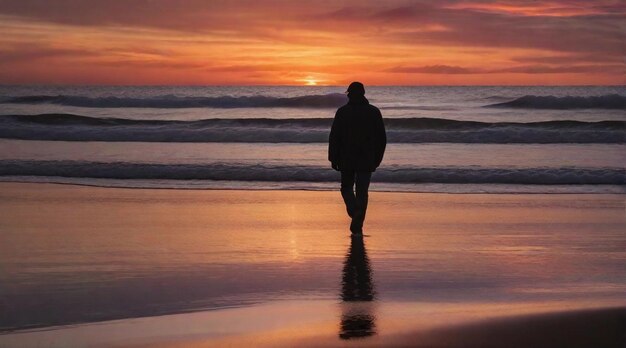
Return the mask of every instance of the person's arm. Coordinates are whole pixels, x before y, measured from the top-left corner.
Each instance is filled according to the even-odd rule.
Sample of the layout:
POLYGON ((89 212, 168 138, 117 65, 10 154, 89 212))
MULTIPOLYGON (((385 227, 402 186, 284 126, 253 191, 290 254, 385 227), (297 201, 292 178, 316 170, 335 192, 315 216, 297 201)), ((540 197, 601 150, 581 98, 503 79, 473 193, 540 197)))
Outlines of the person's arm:
POLYGON ((339 117, 339 109, 335 115, 331 129, 329 137, 328 160, 331 162, 332 169, 339 170, 338 166, 340 161, 340 123, 338 119, 339 117))
POLYGON ((376 127, 377 140, 376 157, 376 167, 378 167, 383 159, 387 141, 386 136, 386 132, 383 120, 382 115, 379 110, 377 110, 376 127))

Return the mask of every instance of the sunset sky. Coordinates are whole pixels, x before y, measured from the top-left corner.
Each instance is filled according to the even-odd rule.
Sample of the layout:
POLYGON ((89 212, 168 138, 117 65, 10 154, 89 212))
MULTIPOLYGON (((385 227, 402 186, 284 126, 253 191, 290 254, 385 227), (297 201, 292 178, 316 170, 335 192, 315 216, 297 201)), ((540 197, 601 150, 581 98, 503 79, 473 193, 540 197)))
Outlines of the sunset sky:
POLYGON ((343 85, 356 78, 370 85, 484 85, 625 84, 625 62, 626 2, 621 0, 491 1, 468 0, 414 1, 325 1, 114 0, 0 0, 0 84, 36 84, 209 85, 343 85))

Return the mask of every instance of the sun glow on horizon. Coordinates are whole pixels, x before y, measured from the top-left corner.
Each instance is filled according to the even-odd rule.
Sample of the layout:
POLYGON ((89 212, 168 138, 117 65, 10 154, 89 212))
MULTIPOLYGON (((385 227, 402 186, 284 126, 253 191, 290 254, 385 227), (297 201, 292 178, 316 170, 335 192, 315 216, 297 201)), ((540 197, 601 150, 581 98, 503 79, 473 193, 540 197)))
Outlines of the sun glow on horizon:
POLYGON ((322 84, 322 82, 327 81, 313 76, 309 75, 303 78, 294 80, 299 83, 297 84, 302 84, 305 86, 314 86, 325 85, 327 84, 322 84))

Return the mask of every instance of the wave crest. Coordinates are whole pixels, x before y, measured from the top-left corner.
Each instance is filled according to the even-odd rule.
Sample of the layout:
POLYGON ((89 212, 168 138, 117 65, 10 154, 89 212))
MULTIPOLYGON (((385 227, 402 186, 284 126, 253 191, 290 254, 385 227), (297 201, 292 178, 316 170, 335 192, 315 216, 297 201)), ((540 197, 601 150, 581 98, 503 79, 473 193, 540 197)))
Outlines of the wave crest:
MULTIPOLYGON (((187 180, 292 182, 337 182, 339 173, 329 168, 314 166, 263 165, 252 165, 221 163, 215 163, 198 165, 194 164, 149 164, 116 162, 112 163, 72 161, 39 161, 1 160, 0 165, 0 176, 37 176, 77 178, 124 179, 154 179, 187 180)), ((578 185, 626 185, 626 170, 616 168, 529 168, 518 169, 502 168, 479 168, 439 167, 429 168, 397 167, 388 167, 377 170, 374 181, 388 183, 454 183, 493 184, 578 185)))
POLYGON ((1 103, 24 104, 52 104, 77 107, 100 108, 226 108, 251 108, 274 107, 315 108, 334 108, 346 104, 348 96, 338 93, 333 93, 322 95, 311 95, 292 97, 276 97, 259 95, 253 96, 241 96, 237 97, 231 96, 205 97, 181 97, 169 95, 163 96, 144 98, 118 97, 92 97, 65 95, 50 96, 46 95, 13 97, 4 99, 1 103))
MULTIPOLYGON (((332 122, 331 118, 283 119, 208 119, 192 121, 154 120, 138 120, 107 118, 95 118, 83 116, 63 114, 46 114, 29 116, 0 116, 0 138, 31 140, 92 141, 159 142, 259 142, 282 143, 324 143, 328 141, 328 133, 332 122)), ((579 121, 555 121, 524 123, 503 122, 495 123, 428 118, 386 118, 385 122, 389 143, 624 143, 626 139, 626 121, 583 122, 579 121)))
POLYGON ((532 109, 626 109, 626 97, 618 94, 609 94, 611 95, 593 96, 568 96, 564 97, 527 95, 511 101, 487 105, 487 107, 531 108, 532 109))

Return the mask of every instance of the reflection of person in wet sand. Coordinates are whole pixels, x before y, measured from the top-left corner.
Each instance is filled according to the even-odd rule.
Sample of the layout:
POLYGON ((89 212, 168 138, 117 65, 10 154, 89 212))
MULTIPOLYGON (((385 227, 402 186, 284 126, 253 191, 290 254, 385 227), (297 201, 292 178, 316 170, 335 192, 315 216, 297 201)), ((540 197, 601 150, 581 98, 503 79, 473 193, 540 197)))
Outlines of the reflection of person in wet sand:
POLYGON ((366 252, 362 236, 353 236, 350 247, 345 260, 342 277, 342 290, 341 295, 343 310, 340 327, 339 338, 346 339, 367 337, 375 334, 375 317, 372 311, 372 302, 375 298, 374 285, 372 281, 370 264, 366 252))

